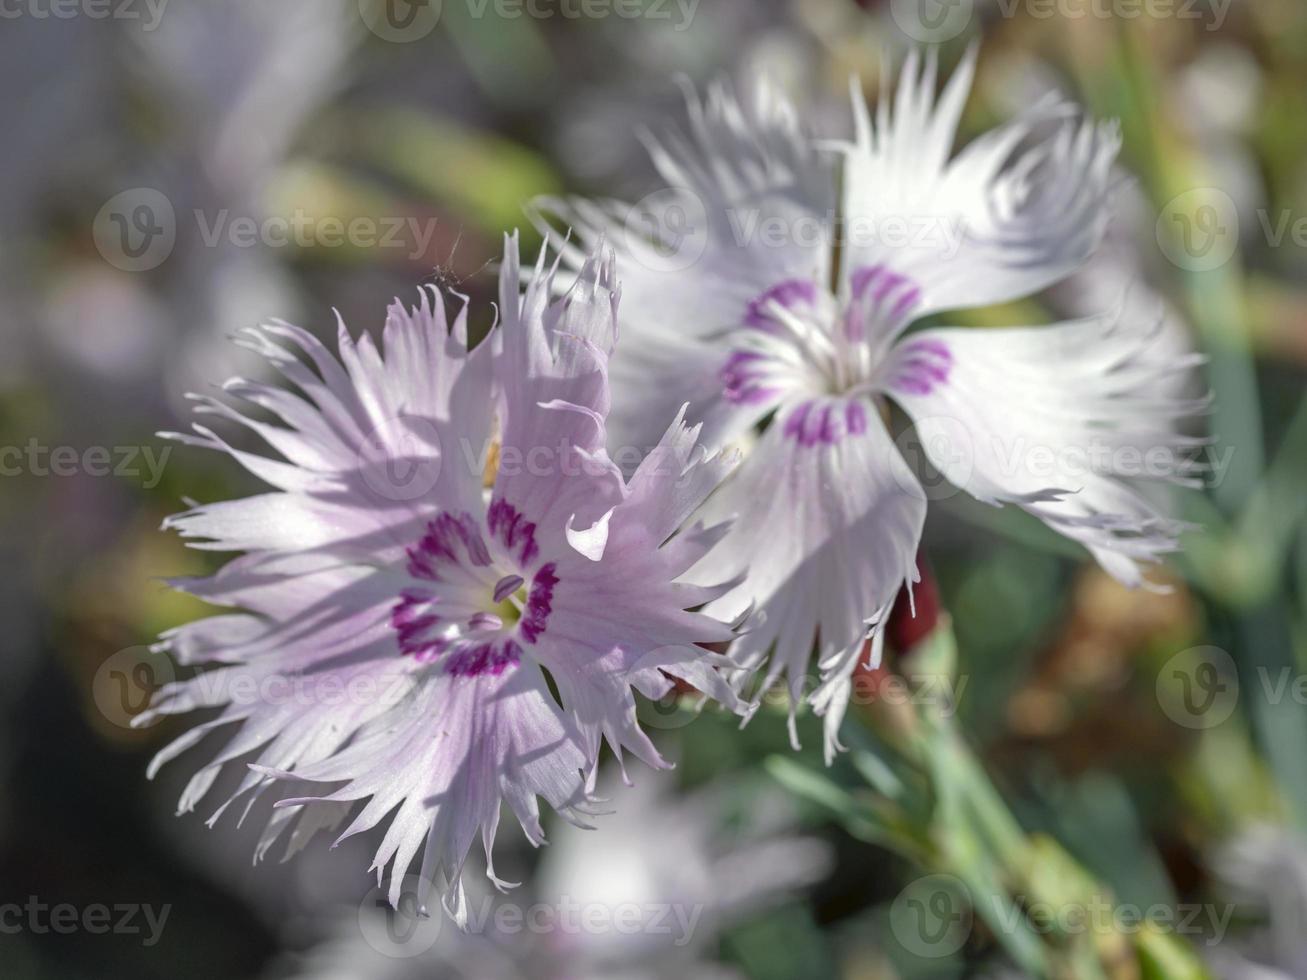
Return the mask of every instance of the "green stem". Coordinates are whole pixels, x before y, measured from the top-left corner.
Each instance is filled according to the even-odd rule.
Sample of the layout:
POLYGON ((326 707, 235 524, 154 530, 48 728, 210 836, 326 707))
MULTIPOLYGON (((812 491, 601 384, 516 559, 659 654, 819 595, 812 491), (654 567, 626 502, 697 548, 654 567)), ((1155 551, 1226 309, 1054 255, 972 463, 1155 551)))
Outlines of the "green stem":
MULTIPOLYGON (((1090 911, 1111 902, 1110 892, 1049 837, 1027 835, 958 725, 951 706, 926 698, 914 708, 915 722, 905 729, 902 715, 875 701, 863 715, 872 736, 852 736, 855 747, 875 743, 876 751, 896 754, 892 762, 854 764, 866 775, 897 769, 918 770, 921 779, 879 780, 879 789, 891 785, 899 792, 892 803, 896 810, 925 813, 927 829, 910 834, 912 847, 897 848, 903 853, 926 850, 928 870, 954 875, 968 886, 975 912, 983 918, 1010 956, 1030 975, 1057 980, 1136 980, 1146 964, 1149 977, 1161 980, 1200 980, 1209 976, 1196 956, 1183 941, 1156 930, 1127 935, 1117 927, 1114 915, 1088 928, 1060 930, 1031 916, 1034 909, 1090 911), (920 785, 925 799, 910 798, 909 787, 920 785)), ((921 647, 912 655, 918 668, 929 662, 952 673, 955 645, 945 618, 928 648, 921 647)))

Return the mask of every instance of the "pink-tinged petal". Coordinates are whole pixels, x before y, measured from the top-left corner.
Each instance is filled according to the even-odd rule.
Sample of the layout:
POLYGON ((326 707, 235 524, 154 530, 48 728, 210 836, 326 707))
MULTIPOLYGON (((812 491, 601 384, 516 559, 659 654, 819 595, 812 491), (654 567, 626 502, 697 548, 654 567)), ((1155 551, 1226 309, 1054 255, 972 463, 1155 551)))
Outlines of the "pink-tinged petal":
MULTIPOLYGON (((683 571, 721 537, 696 528, 680 531, 687 518, 734 465, 733 459, 707 455, 697 444, 697 430, 687 429, 678 417, 636 473, 622 502, 609 514, 606 546, 598 560, 573 552, 560 558, 548 584, 548 628, 539 632, 534 652, 556 682, 564 703, 575 715, 587 745, 595 752, 603 739, 618 753, 627 749, 652 766, 662 765, 661 758, 637 723, 631 688, 649 682, 647 659, 653 650, 664 652, 657 669, 671 676, 694 675, 702 680, 704 691, 719 696, 733 711, 743 708, 725 684, 712 655, 696 645, 729 641, 734 634, 729 626, 689 609, 718 595, 721 589, 693 587, 681 582, 683 571), (716 683, 702 676, 711 671, 716 683)), ((528 604, 524 626, 531 615, 533 602, 528 604)))
POLYGON ((709 453, 700 440, 701 427, 687 425, 683 406, 652 451, 647 455, 631 478, 619 525, 633 533, 647 532, 652 542, 662 546, 678 530, 739 463, 740 455, 736 452, 709 453))
POLYGON ((504 266, 501 272, 502 366, 504 409, 499 467, 493 495, 521 513, 530 515, 538 548, 554 551, 566 546, 565 527, 574 514, 577 526, 591 526, 623 496, 621 473, 606 454, 606 417, 609 407, 608 359, 615 339, 618 292, 611 253, 591 259, 571 287, 557 299, 553 298, 555 270, 546 268, 542 251, 535 273, 519 299, 517 295, 519 274, 516 236, 506 237, 504 266))
POLYGON ((944 328, 917 333, 897 347, 886 368, 884 388, 913 418, 923 451, 946 479, 988 504, 1014 503, 1036 515, 1054 530, 1085 545, 1111 574, 1130 585, 1142 584, 1142 566, 1177 548, 1177 536, 1186 529, 1143 491, 1147 483, 1193 485, 1197 471, 1193 456, 1206 440, 1182 432, 1182 420, 1204 410, 1208 402, 1166 394, 1168 382, 1194 369, 1201 358, 1172 356, 1159 341, 1158 327, 1123 323, 1113 314, 1047 326, 980 330, 944 328))
POLYGON ((502 803, 508 803, 534 845, 543 843, 537 797, 572 820, 582 820, 593 801, 588 797, 583 772, 590 764, 573 724, 553 700, 538 668, 526 665, 508 674, 471 677, 429 675, 412 698, 378 719, 351 744, 327 760, 297 769, 293 776, 311 783, 345 783, 339 789, 283 800, 279 805, 292 807, 319 800, 339 802, 367 801, 340 837, 345 838, 387 822, 387 829, 372 865, 379 874, 390 866, 391 903, 397 902, 403 876, 425 844, 422 879, 436 884, 447 910, 457 918, 463 866, 477 836, 486 836, 488 853, 502 803))
POLYGON ((340 362, 309 332, 277 321, 243 333, 239 342, 264 356, 308 397, 304 398, 235 378, 223 387, 227 395, 280 416, 283 426, 249 418, 244 404, 231 405, 209 396, 197 397, 197 412, 240 423, 261 436, 285 461, 237 449, 208 427, 194 425, 195 434, 173 435, 183 441, 227 452, 254 474, 280 491, 235 501, 198 506, 166 522, 207 550, 323 550, 345 559, 374 560, 401 547, 432 511, 432 500, 479 505, 483 455, 490 431, 491 404, 484 394, 491 382, 493 352, 487 344, 468 352, 464 310, 450 327, 440 295, 424 289, 412 310, 396 302, 389 311, 383 335, 384 358, 367 335, 355 341, 340 323, 338 334, 340 362))

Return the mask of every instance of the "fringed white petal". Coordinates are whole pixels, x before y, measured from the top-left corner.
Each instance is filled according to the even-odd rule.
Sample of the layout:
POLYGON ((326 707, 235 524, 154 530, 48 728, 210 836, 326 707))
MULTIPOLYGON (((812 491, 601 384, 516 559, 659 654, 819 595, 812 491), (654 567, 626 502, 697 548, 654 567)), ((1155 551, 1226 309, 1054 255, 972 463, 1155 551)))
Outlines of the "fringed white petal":
POLYGON ((1143 325, 1122 322, 1117 313, 1047 326, 998 329, 939 328, 912 335, 895 351, 886 373, 885 389, 913 417, 924 452, 945 478, 988 504, 1015 503, 1060 533, 1085 545, 1111 575, 1132 586, 1143 584, 1142 566, 1178 549, 1177 537, 1188 526, 1167 516, 1164 504, 1146 494, 1147 485, 1194 486, 1202 470, 1195 456, 1207 440, 1185 431, 1186 419, 1204 411, 1209 401, 1176 396, 1173 382, 1196 369, 1201 357, 1175 356, 1159 341, 1161 321, 1143 325), (901 366, 910 361, 920 362, 923 351, 933 351, 935 374, 901 366))
POLYGON ((921 284, 920 316, 948 309, 984 306, 1030 295, 1068 275, 1088 258, 1101 238, 1108 217, 1111 165, 1121 143, 1117 126, 1077 120, 1070 106, 1052 100, 1036 105, 1018 119, 982 136, 951 157, 957 126, 974 76, 977 51, 973 46, 936 101, 937 55, 932 48, 923 59, 915 49, 909 54, 892 97, 886 83, 874 119, 854 86, 855 139, 844 147, 842 219, 847 233, 842 281, 847 288, 852 269, 882 265, 921 284))
MULTIPOLYGON (((821 425, 808 430, 819 437, 806 445, 796 419, 812 420, 828 409, 842 415, 850 403, 834 398, 827 405, 791 407, 780 415, 738 471, 707 504, 704 513, 709 520, 734 516, 733 528, 691 573, 697 581, 716 581, 747 568, 748 579, 728 595, 709 604, 704 612, 726 621, 757 601, 758 620, 735 641, 731 657, 749 671, 766 664, 761 690, 784 678, 795 710, 814 686, 827 690, 832 677, 848 676, 856 665, 853 656, 869 636, 867 621, 881 614, 905 583, 915 579, 915 557, 926 510, 925 495, 874 411, 854 416, 861 421, 829 442, 820 440, 821 425)), ((833 694, 820 708, 839 701, 833 694)), ((829 732, 828 747, 836 740, 829 732)))

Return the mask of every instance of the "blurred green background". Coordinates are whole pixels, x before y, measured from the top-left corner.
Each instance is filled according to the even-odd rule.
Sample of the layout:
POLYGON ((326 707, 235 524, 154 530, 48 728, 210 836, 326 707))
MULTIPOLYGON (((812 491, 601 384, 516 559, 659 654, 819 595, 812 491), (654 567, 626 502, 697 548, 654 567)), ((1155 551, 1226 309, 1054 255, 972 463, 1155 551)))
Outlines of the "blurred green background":
MULTIPOLYGON (((1166 574, 1171 593, 1127 592, 1031 519, 953 496, 932 509, 924 550, 956 641, 957 725, 1025 833, 1049 836, 1116 903, 1199 911, 1194 929, 1174 928, 1193 963, 1141 942, 1102 969, 1109 976, 1307 977, 1307 556, 1307 289, 1307 8, 1298 0, 894 0, 710 0, 587 8, 542 0, 528 10, 462 0, 412 9, 401 27, 371 0, 174 0, 164 3, 7 4, 0 20, 0 448, 0 615, 5 625, 0 680, 0 903, 169 905, 160 936, 0 926, 5 977, 535 976, 541 949, 568 965, 556 976, 947 977, 1024 975, 1018 943, 981 914, 953 943, 915 943, 894 917, 933 862, 910 859, 924 816, 894 809, 875 708, 850 712, 857 750, 824 771, 816 726, 804 718, 802 755, 788 752, 782 708, 767 709, 741 733, 730 720, 660 708, 649 723, 679 770, 639 804, 637 829, 589 855, 562 830, 548 860, 506 841, 505 875, 537 896, 595 866, 619 901, 636 880, 703 898, 711 913, 691 945, 558 949, 550 936, 494 956, 444 931, 421 956, 382 951, 368 937, 366 843, 251 867, 253 828, 172 815, 186 764, 147 783, 143 770, 170 727, 130 730, 115 664, 134 664, 156 633, 205 611, 159 581, 214 566, 157 528, 188 497, 206 500, 255 491, 239 468, 201 450, 171 450, 152 433, 187 425, 184 394, 260 368, 227 338, 268 316, 330 334, 336 308, 356 330, 379 327, 388 299, 431 281, 468 294, 487 323, 500 238, 532 195, 566 190, 635 200, 657 187, 637 133, 680 118, 679 74, 695 82, 764 75, 790 93, 817 132, 838 135, 846 124, 848 77, 861 78, 869 94, 925 26, 944 24, 943 61, 953 64, 971 38, 983 38, 979 76, 963 124, 963 140, 1055 90, 1124 127, 1115 221, 1099 256, 1079 275, 1019 311, 1047 321, 1125 301, 1163 314, 1174 349, 1207 353, 1217 473, 1176 505, 1200 527, 1166 574), (142 233, 167 217, 148 249, 125 249, 127 225, 142 233)), ((1012 322, 1013 310, 992 310, 974 323, 1012 322)))

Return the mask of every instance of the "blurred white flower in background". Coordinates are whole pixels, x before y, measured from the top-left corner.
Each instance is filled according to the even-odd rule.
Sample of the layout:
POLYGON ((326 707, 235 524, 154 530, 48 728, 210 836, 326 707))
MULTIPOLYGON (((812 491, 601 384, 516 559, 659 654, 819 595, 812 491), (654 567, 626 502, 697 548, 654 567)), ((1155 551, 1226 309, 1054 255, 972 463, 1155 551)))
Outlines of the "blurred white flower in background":
POLYGON ((1218 854, 1213 864, 1217 879, 1225 884, 1225 896, 1239 906, 1241 919, 1245 914, 1255 916, 1262 924, 1250 933, 1235 939, 1219 937, 1222 941, 1208 953, 1209 964, 1222 980, 1299 980, 1307 975, 1307 843, 1283 828, 1263 824, 1242 832, 1218 854))
MULTIPOLYGON (((688 966, 726 927, 820 881, 832 867, 829 847, 819 840, 786 834, 794 815, 780 793, 762 793, 751 805, 740 826, 726 832, 722 826, 730 801, 729 786, 711 788, 677 801, 668 775, 642 776, 633 789, 626 789, 613 777, 600 795, 624 804, 595 833, 563 827, 543 856, 536 885, 542 896, 566 896, 582 905, 613 908, 632 902, 646 909, 669 904, 680 912, 682 922, 694 921, 681 952, 688 966)), ((663 936, 604 935, 575 937, 550 936, 555 952, 566 959, 580 958, 610 967, 642 953, 669 967, 676 954, 663 936)), ((675 972, 639 974, 676 976, 675 972)))
POLYGON ((224 234, 211 244, 204 241, 206 229, 217 230, 220 221, 248 218, 260 223, 268 217, 269 187, 289 157, 305 123, 349 81, 348 62, 362 26, 345 0, 291 0, 271 5, 252 0, 233 3, 176 5, 154 33, 131 35, 137 84, 158 101, 170 126, 175 126, 173 172, 160 175, 176 212, 181 235, 173 260, 185 265, 173 278, 175 304, 189 304, 177 320, 188 327, 186 340, 166 353, 174 405, 185 390, 220 372, 248 365, 248 359, 236 357, 226 337, 277 310, 297 316, 300 308, 294 282, 285 266, 288 249, 237 246, 224 234))
MULTIPOLYGON (((113 385, 120 404, 147 411, 163 397, 179 408, 182 393, 218 370, 231 370, 250 361, 234 358, 225 337, 276 309, 294 313, 301 305, 286 263, 291 250, 237 245, 222 230, 239 218, 261 223, 268 217, 268 188, 286 162, 308 119, 351 78, 346 66, 360 27, 343 0, 292 0, 271 5, 251 0, 222 4, 172 4, 151 31, 130 20, 108 20, 96 27, 113 32, 111 44, 100 34, 87 46, 103 64, 88 56, 85 75, 67 54, 41 63, 59 66, 60 82, 80 104, 95 106, 99 97, 123 103, 130 94, 147 121, 115 119, 105 111, 63 138, 69 148, 66 169, 48 178, 75 191, 85 212, 68 214, 70 242, 62 248, 39 242, 18 250, 18 260, 39 264, 41 274, 22 277, 8 302, 29 314, 10 326, 20 350, 32 351, 53 383, 66 386, 82 402, 98 397, 103 386, 113 385), (173 215, 152 214, 159 226, 172 225, 176 243, 160 261, 138 271, 118 269, 91 245, 92 216, 116 194, 140 189, 163 196, 173 215)), ((52 111, 47 100, 40 114, 6 127, 14 167, 38 158, 54 134, 43 120, 75 120, 76 116, 52 111)), ((37 20, 14 21, 30 34, 38 51, 44 38, 37 20)), ((78 30, 85 21, 60 21, 58 30, 78 30)), ((39 199, 25 202, 29 209, 50 205, 39 199)), ((4 180, 5 186, 22 187, 28 181, 4 180)), ((15 217, 21 244, 24 224, 15 217)))
POLYGON ((471 896, 471 934, 447 927, 418 955, 404 943, 390 941, 379 911, 366 904, 360 915, 343 916, 333 937, 304 956, 287 960, 272 974, 312 980, 448 978, 472 980, 734 980, 743 974, 711 959, 713 946, 726 929, 794 897, 826 876, 833 864, 829 846, 820 840, 793 835, 793 814, 784 795, 769 786, 744 788, 728 782, 677 800, 674 777, 666 773, 642 773, 634 788, 622 787, 614 772, 600 781, 600 796, 621 797, 622 806, 589 831, 559 824, 526 893, 514 902, 525 918, 507 919, 509 930, 496 929, 495 907, 485 893, 471 896), (641 910, 639 918, 623 920, 623 910, 641 910), (560 924, 554 929, 531 928, 530 922, 560 924))

